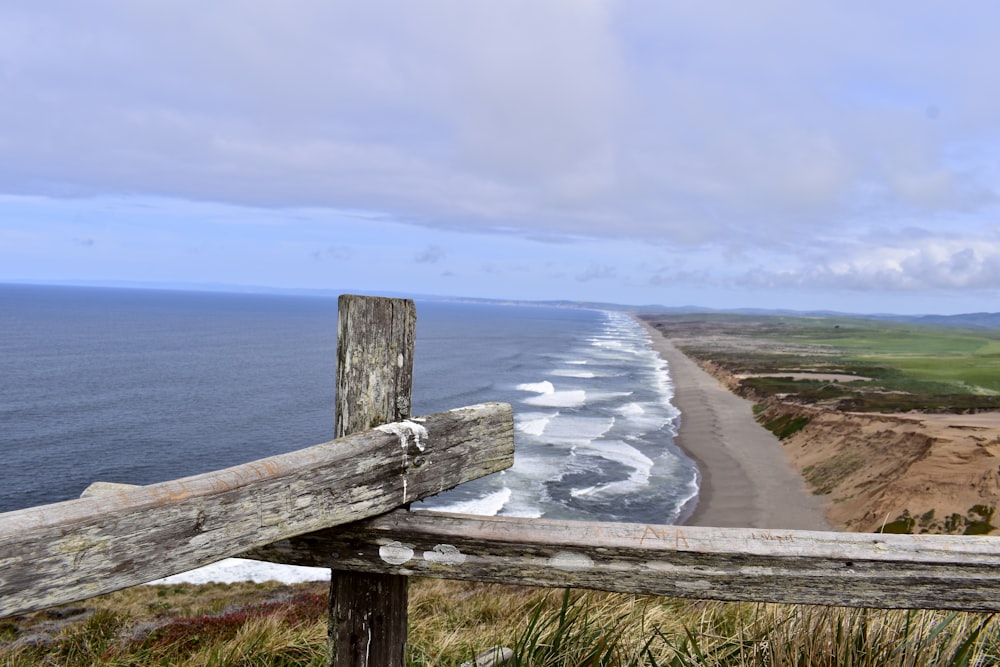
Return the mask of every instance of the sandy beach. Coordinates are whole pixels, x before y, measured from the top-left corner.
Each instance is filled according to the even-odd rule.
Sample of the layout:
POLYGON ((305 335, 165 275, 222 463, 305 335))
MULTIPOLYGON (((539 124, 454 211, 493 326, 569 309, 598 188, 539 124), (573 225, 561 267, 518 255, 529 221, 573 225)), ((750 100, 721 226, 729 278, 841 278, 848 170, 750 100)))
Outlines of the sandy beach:
POLYGON ((635 318, 650 334, 653 348, 667 362, 675 390, 674 405, 682 412, 677 443, 699 466, 702 478, 698 504, 692 517, 686 522, 690 525, 821 530, 833 529, 825 517, 826 504, 822 498, 811 493, 783 450, 778 439, 754 420, 751 402, 733 394, 681 352, 657 330, 643 320, 635 318))

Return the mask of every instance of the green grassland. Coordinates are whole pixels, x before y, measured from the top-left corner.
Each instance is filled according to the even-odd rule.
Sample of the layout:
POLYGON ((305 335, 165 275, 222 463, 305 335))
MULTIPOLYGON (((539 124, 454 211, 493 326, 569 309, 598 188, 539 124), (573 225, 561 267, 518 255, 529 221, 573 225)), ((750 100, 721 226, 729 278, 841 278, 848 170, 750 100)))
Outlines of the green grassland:
POLYGON ((791 323, 790 329, 799 329, 794 335, 797 340, 830 347, 841 352, 843 364, 850 368, 863 368, 895 369, 906 379, 919 383, 931 383, 956 390, 996 395, 1000 393, 1000 332, 955 330, 939 327, 916 327, 893 323, 856 321, 835 324, 832 333, 827 326, 825 331, 810 319, 791 323))
POLYGON ((766 396, 778 394, 808 403, 824 403, 841 409, 883 411, 912 410, 951 412, 1000 409, 1000 329, 961 329, 938 326, 923 326, 886 321, 840 318, 743 316, 733 315, 652 316, 651 321, 677 342, 684 351, 694 357, 713 361, 734 374, 770 376, 745 378, 741 383, 747 391, 766 396), (860 377, 858 381, 791 379, 792 372, 836 373, 860 377))

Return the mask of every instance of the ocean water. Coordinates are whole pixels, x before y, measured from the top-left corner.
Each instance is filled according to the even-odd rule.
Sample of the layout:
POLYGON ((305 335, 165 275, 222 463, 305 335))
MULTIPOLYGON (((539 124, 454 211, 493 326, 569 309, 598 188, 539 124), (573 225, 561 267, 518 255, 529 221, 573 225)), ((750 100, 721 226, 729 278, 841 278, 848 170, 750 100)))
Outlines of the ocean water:
POLYGON ((475 513, 590 520, 678 523, 685 519, 696 499, 698 474, 694 465, 673 443, 679 413, 670 402, 673 390, 664 362, 650 348, 647 332, 624 313, 552 308, 427 304, 422 326, 418 304, 418 344, 415 367, 415 410, 435 411, 488 400, 511 402, 515 415, 515 464, 511 470, 468 484, 416 506, 475 513))
MULTIPOLYGON (((15 285, 0 285, 0 453, 3 457, 0 512, 74 498, 94 480, 146 484, 212 470, 324 442, 332 437, 336 342, 336 298, 15 285)), ((486 401, 506 401, 514 405, 516 458, 513 468, 416 505, 472 513, 615 521, 681 523, 693 507, 698 487, 698 469, 673 443, 678 414, 671 404, 672 388, 665 364, 649 348, 646 332, 626 314, 588 310, 418 301, 413 410, 416 416, 486 401)))

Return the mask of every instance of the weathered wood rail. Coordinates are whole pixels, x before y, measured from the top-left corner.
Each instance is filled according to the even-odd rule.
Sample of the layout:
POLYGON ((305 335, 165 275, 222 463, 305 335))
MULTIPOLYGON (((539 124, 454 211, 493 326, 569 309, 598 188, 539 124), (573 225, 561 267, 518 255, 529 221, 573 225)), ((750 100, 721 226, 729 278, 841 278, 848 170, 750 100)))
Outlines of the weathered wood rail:
POLYGON ((157 579, 236 554, 281 563, 331 567, 330 665, 404 665, 408 577, 419 576, 725 600, 746 600, 849 606, 1000 611, 1000 541, 993 537, 884 535, 560 521, 407 511, 408 503, 513 464, 513 418, 509 405, 486 404, 410 420, 415 311, 408 300, 344 296, 339 303, 336 441, 221 471, 144 487, 113 485, 83 499, 0 515, 0 616, 38 609, 157 579))
POLYGON ((567 521, 397 511, 365 521, 276 542, 253 551, 250 557, 277 562, 360 571, 537 586, 585 588, 619 592, 732 601, 762 601, 861 607, 1000 611, 1000 545, 995 537, 840 533, 567 521))
POLYGON ((511 465, 513 454, 513 426, 511 408, 505 404, 484 404, 385 426, 303 450, 197 476, 0 514, 0 617, 90 597, 198 567, 280 539, 373 516, 511 465))

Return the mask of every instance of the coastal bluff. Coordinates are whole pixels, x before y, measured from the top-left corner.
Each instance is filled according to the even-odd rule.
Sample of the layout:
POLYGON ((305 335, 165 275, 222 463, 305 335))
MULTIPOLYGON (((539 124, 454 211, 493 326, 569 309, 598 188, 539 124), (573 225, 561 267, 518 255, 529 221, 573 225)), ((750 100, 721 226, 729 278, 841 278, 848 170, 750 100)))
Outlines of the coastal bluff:
POLYGON ((673 402, 681 414, 676 442, 680 448, 698 464, 701 476, 697 507, 685 523, 700 526, 831 530, 833 526, 825 517, 826 500, 810 492, 775 436, 755 422, 752 411, 753 402, 731 392, 642 318, 637 320, 650 331, 652 348, 666 361, 674 390, 673 402))
MULTIPOLYGON (((688 330, 672 321, 649 316, 643 318, 648 326, 726 390, 752 403, 755 421, 774 430, 784 460, 792 466, 812 497, 823 502, 825 519, 837 529, 859 532, 895 532, 948 534, 995 534, 994 509, 1000 505, 1000 412, 987 410, 971 413, 891 412, 853 411, 822 404, 805 404, 791 396, 761 395, 736 371, 740 350, 738 342, 721 335, 707 345, 703 332, 688 330), (704 352, 711 345, 723 351, 717 359, 704 352)), ((793 364, 797 349, 788 347, 786 364, 793 364)), ((748 347, 743 350, 748 358, 759 351, 748 347)), ((678 381, 678 397, 685 391, 678 381)))

